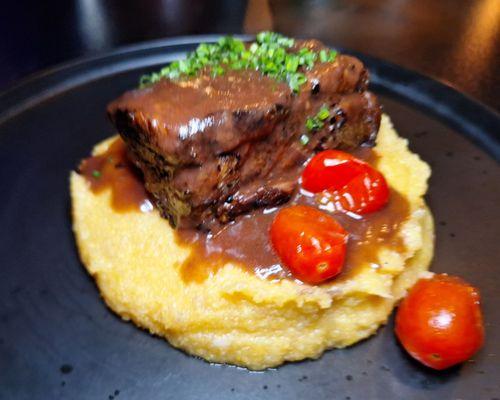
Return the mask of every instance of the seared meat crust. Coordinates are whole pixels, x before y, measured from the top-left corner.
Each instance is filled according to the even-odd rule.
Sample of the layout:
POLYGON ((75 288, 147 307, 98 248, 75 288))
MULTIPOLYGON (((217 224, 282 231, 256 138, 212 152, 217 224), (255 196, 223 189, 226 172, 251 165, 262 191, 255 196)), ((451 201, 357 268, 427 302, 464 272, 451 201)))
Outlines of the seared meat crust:
MULTIPOLYGON (((274 206, 288 201, 297 186, 296 179, 287 179, 287 173, 303 163, 316 151, 334 148, 349 150, 364 144, 373 144, 379 127, 381 111, 375 96, 367 91, 368 73, 361 62, 353 57, 339 54, 333 63, 319 63, 306 73, 308 80, 299 94, 294 94, 287 85, 250 70, 230 71, 215 78, 205 72, 195 78, 177 81, 163 80, 150 87, 127 92, 108 106, 108 115, 127 144, 134 160, 143 173, 147 190, 151 193, 161 213, 174 226, 209 228, 225 223, 256 208, 274 206), (307 132, 305 125, 306 118, 315 114, 323 106, 328 106, 330 117, 323 128, 315 132, 307 132)), ((318 41, 298 42, 297 46, 322 47, 318 41)))

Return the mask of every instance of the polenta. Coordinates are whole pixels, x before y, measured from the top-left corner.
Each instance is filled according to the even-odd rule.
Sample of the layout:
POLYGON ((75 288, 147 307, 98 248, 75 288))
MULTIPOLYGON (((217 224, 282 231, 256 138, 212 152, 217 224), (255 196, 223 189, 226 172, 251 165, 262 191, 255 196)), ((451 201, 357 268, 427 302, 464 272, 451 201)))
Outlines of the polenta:
MULTIPOLYGON (((212 362, 233 364, 257 370, 280 365, 285 362, 319 357, 325 350, 348 346, 375 333, 379 326, 385 323, 395 304, 421 276, 425 275, 433 254, 434 234, 432 217, 424 201, 430 169, 419 157, 409 151, 407 141, 398 136, 388 117, 384 114, 374 151, 377 156, 375 167, 384 174, 389 185, 406 199, 410 207, 409 217, 400 227, 399 235, 404 244, 404 251, 381 247, 378 252, 379 269, 370 264, 358 266, 356 273, 345 279, 335 279, 316 287, 287 279, 272 281, 261 279, 250 271, 229 262, 200 283, 186 283, 181 277, 180 266, 190 253, 190 248, 175 243, 173 230, 157 211, 118 213, 111 207, 109 191, 94 194, 84 177, 74 172, 70 173, 73 226, 82 262, 95 280, 106 303, 117 314, 154 334, 165 337, 172 345, 212 362)), ((98 144, 94 150, 95 155, 104 152, 109 144, 109 140, 98 144)))

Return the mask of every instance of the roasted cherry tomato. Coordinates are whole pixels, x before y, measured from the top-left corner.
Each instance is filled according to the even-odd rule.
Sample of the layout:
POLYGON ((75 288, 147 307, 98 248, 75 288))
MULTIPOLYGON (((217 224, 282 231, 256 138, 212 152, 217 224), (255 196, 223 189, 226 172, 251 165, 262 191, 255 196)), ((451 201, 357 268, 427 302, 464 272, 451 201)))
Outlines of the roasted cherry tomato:
POLYGON ((384 176, 368 164, 345 152, 334 150, 326 150, 315 155, 306 166, 302 175, 302 186, 308 191, 315 193, 326 191, 330 193, 337 209, 352 212, 359 214, 364 214, 376 211, 383 207, 389 200, 389 190, 384 176))
POLYGON ((441 370, 462 362, 470 358, 482 346, 484 339, 484 330, 480 305, 480 297, 478 291, 462 279, 444 274, 439 274, 430 279, 423 279, 417 282, 400 305, 397 313, 395 331, 400 342, 410 355, 425 365, 434 369, 441 370))
POLYGON ((305 282, 316 284, 338 275, 342 270, 345 257, 348 234, 334 218, 312 207, 298 205, 285 208, 278 212, 270 228, 271 241, 276 252, 284 264, 292 273, 296 277, 305 282))

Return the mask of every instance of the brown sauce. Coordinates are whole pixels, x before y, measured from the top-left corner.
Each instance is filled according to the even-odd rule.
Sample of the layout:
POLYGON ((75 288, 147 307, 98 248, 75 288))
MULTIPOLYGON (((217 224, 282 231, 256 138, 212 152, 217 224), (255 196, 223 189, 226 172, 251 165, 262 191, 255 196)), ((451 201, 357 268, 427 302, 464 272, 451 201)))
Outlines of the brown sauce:
MULTIPOLYGON (((271 245, 268 233, 270 225, 279 207, 269 209, 262 209, 238 218, 233 222, 226 225, 216 233, 208 233, 192 229, 176 230, 176 243, 191 247, 191 254, 180 267, 182 279, 186 282, 201 282, 228 262, 232 262, 254 273, 263 279, 276 280, 293 277, 281 264, 271 245)), ((404 244, 398 234, 401 224, 408 219, 410 210, 408 202, 397 192, 392 189, 388 205, 381 210, 361 217, 331 210, 327 198, 298 191, 284 207, 295 204, 303 204, 317 207, 331 213, 349 233, 345 266, 340 278, 352 275, 361 264, 370 263, 378 269, 378 254, 381 247, 385 247, 400 251, 404 251, 404 244)), ((111 188, 113 209, 121 212, 137 210, 148 211, 152 209, 152 204, 149 199, 140 174, 128 158, 124 142, 120 139, 116 139, 104 154, 85 159, 80 166, 80 171, 90 183, 93 192, 98 193, 107 188, 111 188)), ((369 148, 363 148, 353 152, 355 156, 371 164, 376 161, 375 156, 369 148)), ((302 168, 298 168, 294 173, 298 180, 302 168)))
POLYGON ((145 212, 153 210, 153 206, 145 189, 141 174, 131 161, 127 154, 126 146, 122 139, 118 138, 112 142, 104 153, 84 159, 79 167, 79 172, 86 178, 90 185, 92 192, 99 193, 108 188, 111 188, 111 204, 114 209, 119 212, 124 212, 137 210, 145 212))
MULTIPOLYGON (((245 268, 251 270, 261 278, 275 280, 286 278, 293 278, 286 268, 281 266, 279 258, 274 252, 270 242, 268 232, 278 208, 258 210, 227 225, 220 231, 213 235, 193 230, 178 230, 177 239, 179 244, 187 243, 193 248, 189 257, 181 266, 181 276, 185 282, 201 282, 229 261, 234 261, 245 268)), ((383 210, 360 217, 347 215, 341 212, 331 213, 349 233, 349 237, 344 268, 340 276, 345 278, 356 272, 356 268, 368 262, 375 268, 379 268, 378 261, 378 254, 381 247, 386 247, 399 251, 404 251, 404 244, 398 234, 400 225, 409 217, 409 204, 398 192, 392 190, 389 203, 383 210)), ((299 192, 284 207, 295 204, 303 204, 318 207, 318 198, 299 192)))
MULTIPOLYGON (((201 282, 229 261, 234 261, 239 265, 252 271, 261 278, 275 280, 286 278, 293 278, 287 269, 282 266, 278 257, 273 250, 268 234, 270 226, 279 207, 257 210, 226 225, 217 234, 209 234, 194 230, 177 230, 177 241, 181 244, 189 244, 192 249, 191 254, 181 267, 181 276, 185 282, 201 282)), ((345 265, 340 277, 346 277, 355 273, 356 268, 368 262, 372 264, 374 268, 378 268, 378 254, 381 247, 386 247, 399 251, 404 251, 404 244, 398 234, 401 224, 409 218, 409 203, 397 192, 392 189, 388 205, 381 210, 361 217, 329 210, 330 204, 320 195, 315 196, 298 191, 284 207, 296 204, 314 206, 330 212, 349 233, 345 265)), ((375 154, 367 147, 355 150, 354 155, 373 165, 376 161, 375 154)), ((298 168, 294 171, 295 179, 299 178, 302 168, 298 168)))

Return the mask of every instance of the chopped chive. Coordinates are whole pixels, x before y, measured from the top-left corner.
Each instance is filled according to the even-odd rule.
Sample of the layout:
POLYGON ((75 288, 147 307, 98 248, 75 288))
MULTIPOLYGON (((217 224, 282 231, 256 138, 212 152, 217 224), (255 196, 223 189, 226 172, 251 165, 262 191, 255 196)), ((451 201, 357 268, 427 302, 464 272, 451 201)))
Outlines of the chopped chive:
POLYGON ((322 129, 324 126, 324 121, 328 119, 330 117, 330 113, 328 107, 324 104, 320 109, 316 114, 316 115, 309 117, 306 120, 305 125, 308 131, 316 131, 322 129))
POLYGON ((252 69, 277 80, 287 82, 293 92, 298 93, 302 85, 308 81, 303 71, 312 69, 317 60, 322 62, 333 61, 337 53, 332 50, 321 49, 318 53, 305 47, 298 50, 292 48, 295 44, 295 40, 274 32, 260 32, 256 37, 256 41, 248 46, 242 41, 230 36, 222 37, 215 43, 202 43, 194 51, 187 54, 185 59, 176 61, 156 72, 141 77, 139 84, 141 88, 149 86, 164 78, 175 80, 185 77, 196 76, 201 70, 208 70, 215 76, 222 75, 228 69, 236 70, 247 69, 252 69))
POLYGON ((324 49, 319 52, 319 57, 321 62, 333 62, 335 59, 337 55, 337 51, 333 50, 326 50, 324 49))
POLYGON ((316 123, 313 117, 308 117, 305 124, 308 131, 311 131, 315 129, 316 123))
POLYGON ((320 58, 320 61, 323 62, 327 62, 328 60, 328 55, 326 51, 327 50, 321 50, 319 54, 320 58))
POLYGON ((330 114, 328 109, 326 106, 322 106, 322 107, 318 112, 316 116, 319 120, 323 121, 329 118, 330 114))
POLYGON ((303 146, 307 145, 310 140, 310 139, 306 134, 302 134, 300 138, 300 142, 303 146))
POLYGON ((95 178, 100 178, 102 174, 101 172, 97 170, 93 170, 92 172, 92 176, 95 178))

